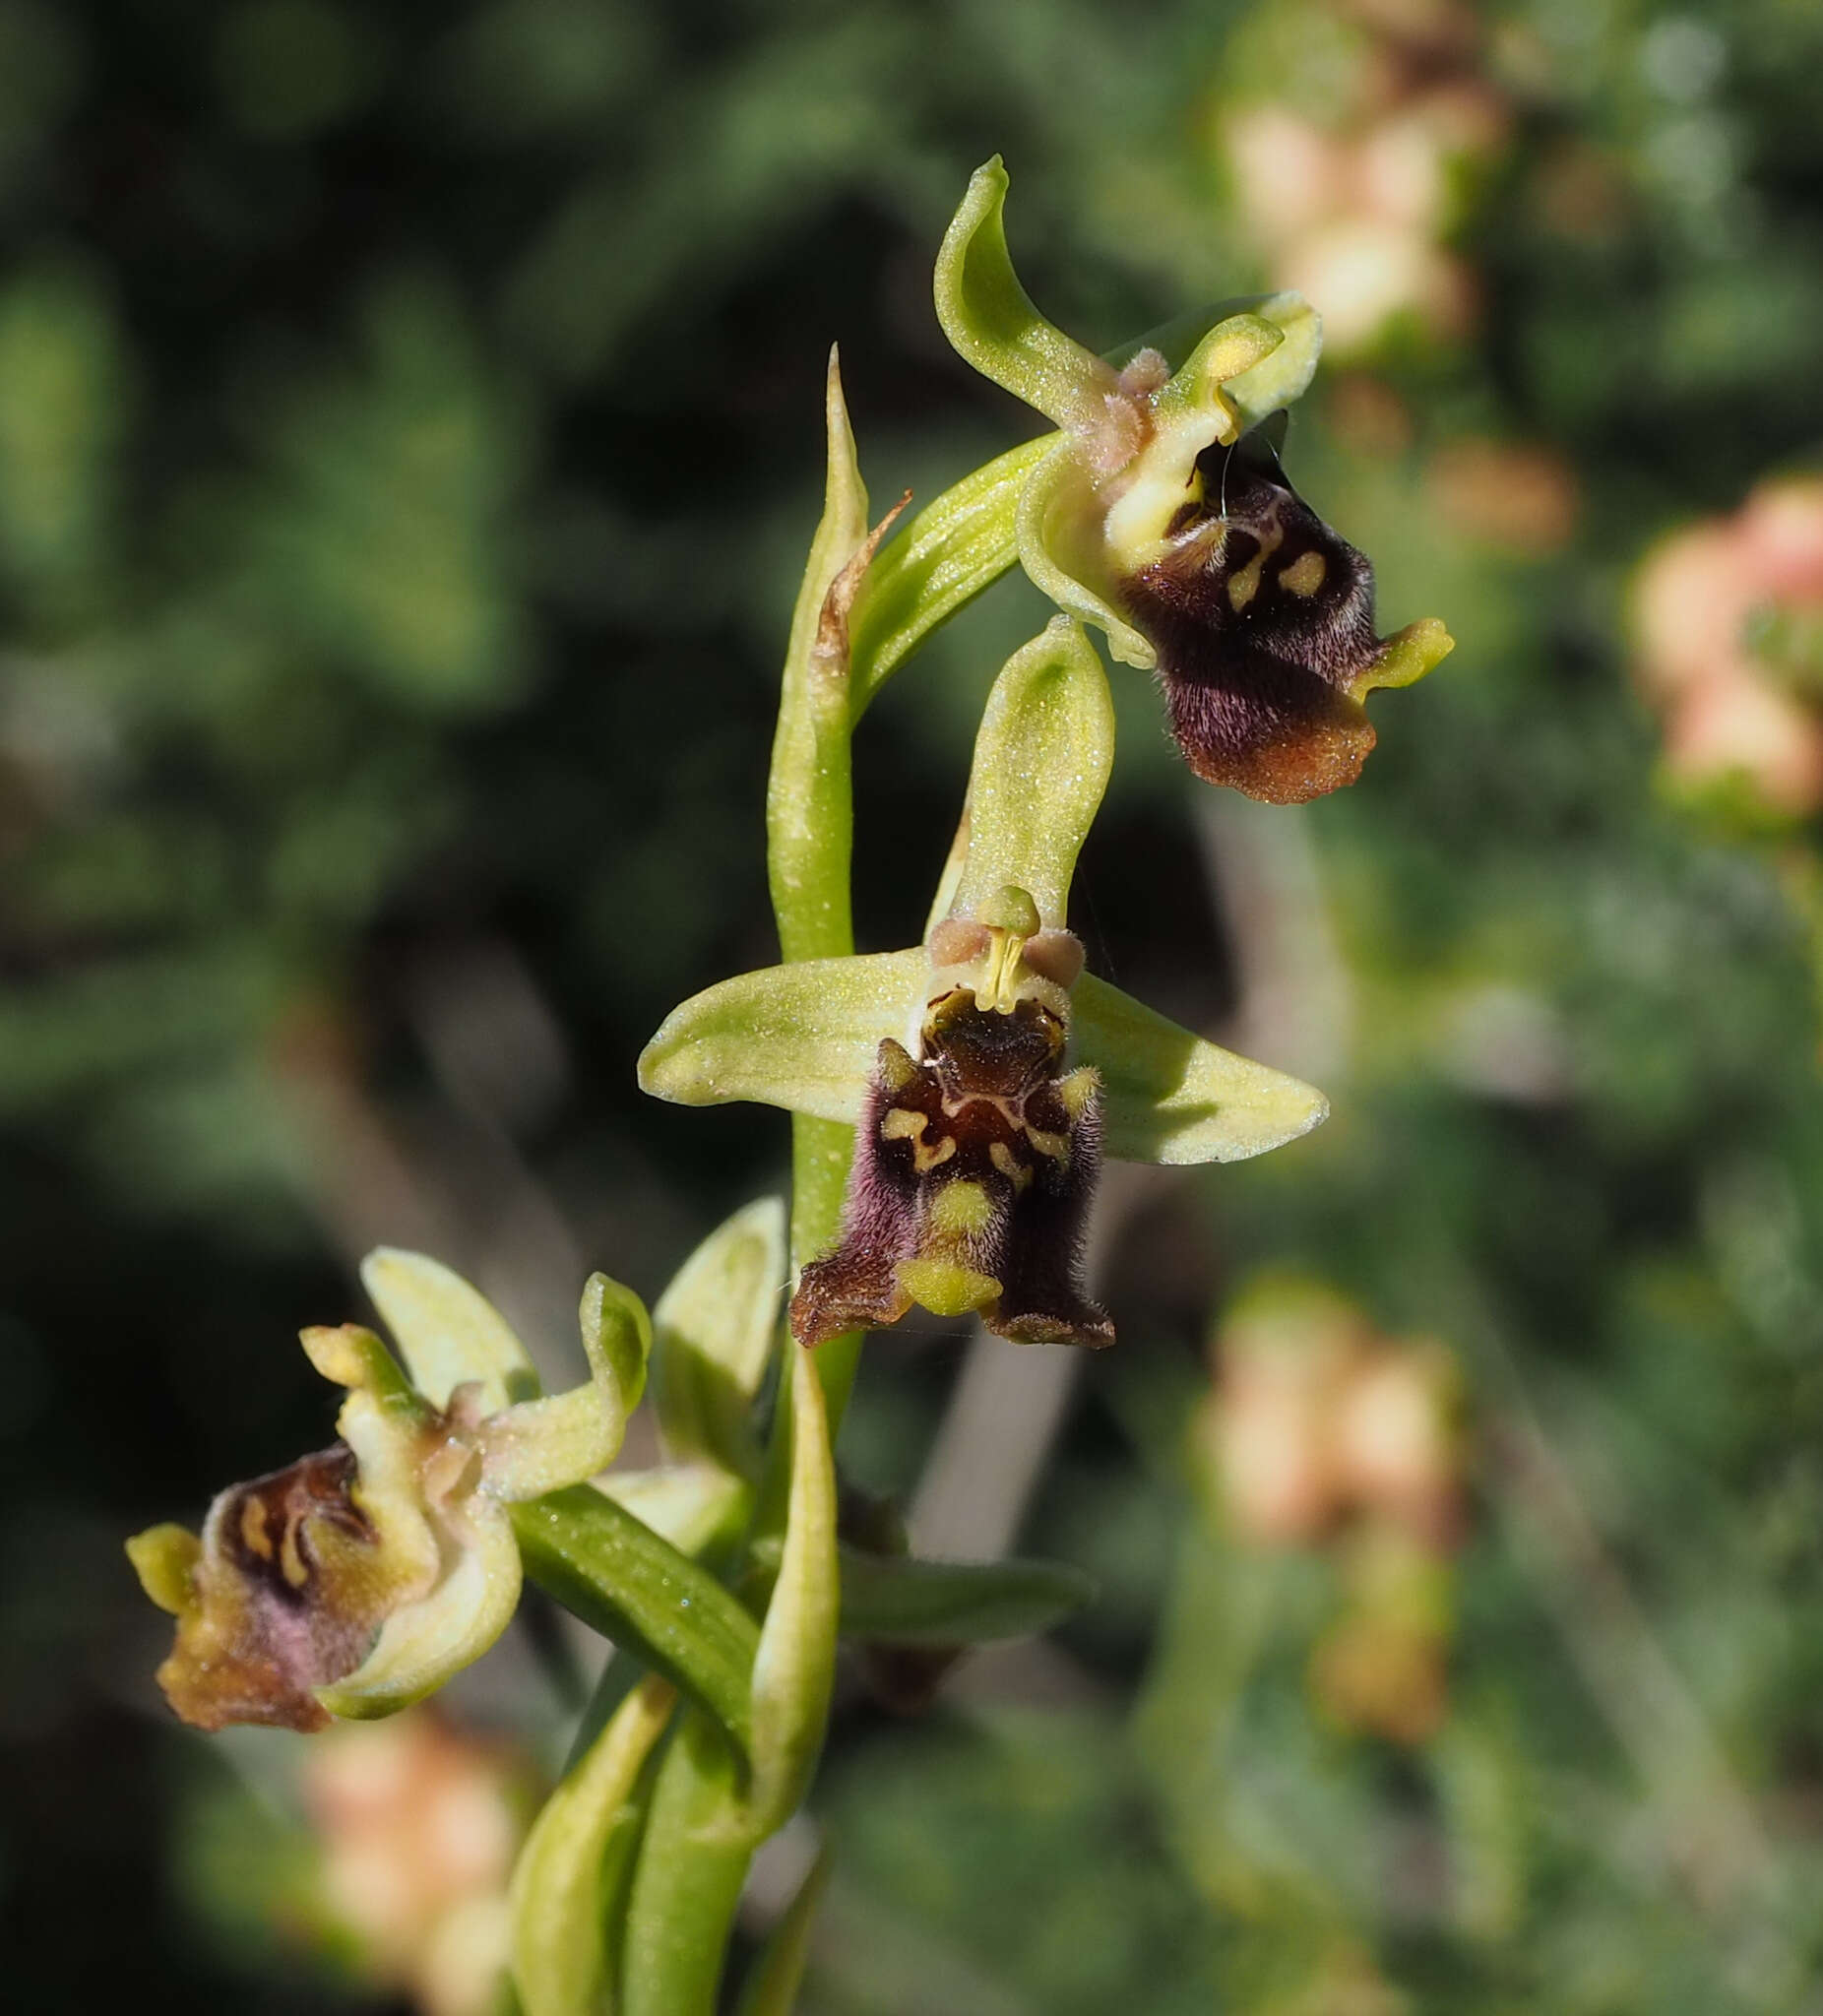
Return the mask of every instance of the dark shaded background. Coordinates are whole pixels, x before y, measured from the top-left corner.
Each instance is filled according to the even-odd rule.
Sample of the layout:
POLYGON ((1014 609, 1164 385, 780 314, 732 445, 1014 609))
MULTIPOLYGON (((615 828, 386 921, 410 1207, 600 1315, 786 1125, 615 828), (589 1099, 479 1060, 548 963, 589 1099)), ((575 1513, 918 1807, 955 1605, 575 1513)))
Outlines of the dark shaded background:
MULTIPOLYGON (((1507 6, 731 4, 0 1, 0 1091, 5 1404, 0 1410, 0 1862, 10 2004, 316 2011, 360 1992, 280 1928, 250 1849, 232 1885, 203 1848, 239 1781, 165 1718, 149 1678, 163 1633, 127 1572, 120 1538, 327 1438, 330 1410, 291 1334, 359 1312, 350 1263, 378 1239, 432 1249, 472 1275, 560 1362, 582 1273, 600 1264, 650 1295, 717 1217, 782 1176, 783 1123, 758 1110, 685 1114, 639 1100, 631 1059, 676 999, 772 954, 759 834, 773 679, 821 479, 820 376, 836 339, 875 501, 938 488, 1030 430, 1031 417, 948 355, 927 299, 931 254, 974 163, 1006 154, 1015 250, 1034 295, 1096 347, 1300 267, 1345 284, 1236 166, 1229 136, 1261 104, 1351 134, 1455 93, 1474 116, 1430 156, 1437 191, 1373 217, 1392 304, 1333 349, 1287 452, 1301 488, 1380 568, 1384 624, 1443 614, 1459 650, 1423 688, 1375 703, 1383 741, 1358 788, 1298 815, 1213 801, 1176 769, 1144 678, 1115 669, 1123 752, 1080 883, 1081 927, 1102 972, 1331 1092, 1329 1128, 1256 1166, 1113 1186, 1102 1265, 1123 1347, 1082 1369, 1043 1482, 1001 1521, 1103 1576, 1105 1601, 1049 1651, 980 1663, 922 1728, 845 1707, 820 1806, 843 1860, 805 2008, 826 2011, 1815 2009, 1823 1838, 1823 1130, 1802 886, 1810 829, 1716 813, 1655 787, 1656 724, 1627 680, 1626 580, 1653 537, 1813 453, 1823 426, 1823 18, 1799 0, 1507 6), (1268 1264, 1333 1283, 1382 1327, 1445 1339, 1468 1384, 1473 1506, 1449 1600, 1450 1714, 1417 1745, 1325 1723, 1301 1675, 1331 1589, 1321 1551, 1236 1568, 1182 1459, 1222 1300, 1268 1264), (1274 1578, 1274 1626, 1243 1658, 1232 1605, 1247 1576, 1274 1578)), ((887 693, 859 748, 858 921, 869 946, 913 938, 955 816, 974 719, 996 664, 1044 612, 1006 583, 887 693)), ((846 1452, 867 1482, 912 1490, 965 1343, 936 1334, 873 1347, 846 1452)), ((476 1714, 555 1722, 510 1648, 476 1714)), ((1281 135, 1268 191, 1302 174, 1281 135)))

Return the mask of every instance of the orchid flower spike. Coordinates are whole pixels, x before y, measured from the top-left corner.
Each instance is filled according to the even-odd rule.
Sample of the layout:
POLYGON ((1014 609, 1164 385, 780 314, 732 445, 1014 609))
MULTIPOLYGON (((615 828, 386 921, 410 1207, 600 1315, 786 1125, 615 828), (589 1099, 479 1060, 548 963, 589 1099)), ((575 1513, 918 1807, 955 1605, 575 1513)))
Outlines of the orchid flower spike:
POLYGON ((1047 323, 1027 296, 1010 262, 1001 217, 1009 178, 997 157, 977 170, 940 249, 935 278, 936 311, 953 346, 974 367, 1049 417, 1063 431, 1025 481, 1018 508, 1018 551, 1028 574, 1062 609, 1101 628, 1117 661, 1158 673, 1178 746, 1197 776, 1270 802, 1302 802, 1354 781, 1376 738, 1361 702, 1370 690, 1413 683, 1453 648, 1441 622, 1426 618, 1382 641, 1375 632, 1372 565, 1320 520, 1284 477, 1264 424, 1289 407, 1309 385, 1321 345, 1320 320, 1301 296, 1287 292, 1236 305, 1202 336, 1175 373, 1159 348, 1143 347, 1119 370, 1047 323))
POLYGON ((1244 1159, 1293 1139, 1322 1121, 1328 1102, 1308 1086, 1208 1043, 1085 972, 1082 946, 1067 928, 1068 895, 1078 853, 1105 789, 1113 749, 1113 711, 1100 662, 1078 622, 1061 616, 1002 668, 977 736, 966 809, 924 944, 895 953, 797 962, 730 978, 686 1001, 667 1018, 639 1060, 640 1084, 654 1095, 692 1105, 749 1099, 859 1127, 840 1241, 803 1270, 789 1314, 797 1341, 811 1346, 844 1331, 893 1323, 916 1304, 944 1316, 976 1312, 990 1329, 1016 1340, 1111 1344, 1113 1327, 1081 1287, 1081 1237, 1100 1156, 1174 1164, 1244 1159))

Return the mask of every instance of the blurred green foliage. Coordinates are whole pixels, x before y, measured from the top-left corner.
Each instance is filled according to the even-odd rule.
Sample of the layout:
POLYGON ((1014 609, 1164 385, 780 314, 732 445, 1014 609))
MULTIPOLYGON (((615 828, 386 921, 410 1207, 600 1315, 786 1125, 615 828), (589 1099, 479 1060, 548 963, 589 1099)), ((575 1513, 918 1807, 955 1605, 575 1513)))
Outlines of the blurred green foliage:
MULTIPOLYGON (((171 1812, 220 1774, 158 1717, 155 1645, 117 1539, 328 1434, 289 1333, 358 1312, 346 1261, 379 1237, 435 1248, 547 1337, 589 1264, 655 1292, 698 1231, 779 1174, 784 1135, 765 1115, 642 1107, 630 1059, 674 1000, 770 955, 759 836, 773 676, 821 472, 820 376, 837 338, 873 494, 935 490, 1027 430, 1024 416, 946 355, 927 299, 930 254, 974 164, 1007 154, 1021 272, 1058 322, 1107 346, 1279 268, 1226 140, 1262 103, 1359 134, 1442 83, 1484 114, 1422 241, 1468 286, 1454 319, 1402 309, 1327 369, 1287 449, 1299 488, 1379 565, 1384 628, 1436 609, 1459 648, 1427 685, 1375 703, 1383 740, 1359 787, 1301 815, 1213 804, 1176 770, 1144 679, 1116 671, 1123 739, 1110 807, 1084 856, 1082 928, 1102 971, 1328 1089, 1331 1124, 1263 1164, 1142 1189, 1122 1209, 1105 1275, 1123 1345, 1091 1365, 1026 1538, 1101 1575, 1105 1599, 1038 1671, 966 1683, 915 1730, 846 1707, 820 1807, 838 1849, 805 2011, 1703 2011, 1811 2008, 1823 1976, 1823 1131, 1808 945, 1774 844, 1704 826, 1654 788, 1655 724, 1628 684, 1624 585, 1652 536, 1814 455, 1823 434, 1823 16, 1802 0, 1514 0, 1484 8, 852 0, 497 0, 457 7, 304 0, 0 0, 0 935, 5 1407, 0 1425, 0 1887, 20 2006, 100 2008, 123 1989, 260 2013, 328 2007, 327 1986, 206 1941, 173 1897, 171 1812), (1465 1364, 1476 1456, 1444 1727, 1415 1749, 1327 1725, 1304 1674, 1335 1594, 1321 1553, 1249 1554, 1213 1518, 1185 1458, 1218 1307, 1268 1262, 1339 1285, 1383 1326, 1445 1338, 1465 1364)), ((859 747, 859 924, 869 945, 905 943, 942 856, 986 681, 1042 611, 1019 583, 998 590, 888 691, 859 747)), ((953 1339, 875 1346, 847 1445, 863 1483, 910 1489, 958 1355, 953 1339)))

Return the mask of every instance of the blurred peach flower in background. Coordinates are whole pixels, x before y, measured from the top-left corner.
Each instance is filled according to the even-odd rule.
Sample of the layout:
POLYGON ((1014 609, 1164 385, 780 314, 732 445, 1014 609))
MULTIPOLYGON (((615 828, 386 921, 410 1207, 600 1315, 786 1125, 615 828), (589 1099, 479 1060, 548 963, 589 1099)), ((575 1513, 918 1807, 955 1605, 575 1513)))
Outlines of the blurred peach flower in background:
POLYGON ((1446 0, 1393 6, 1357 4, 1312 5, 1308 32, 1284 38, 1293 65, 1282 96, 1222 109, 1217 128, 1241 219, 1268 261, 1272 285, 1304 292, 1324 317, 1326 348, 1337 359, 1370 349, 1408 317, 1432 341, 1454 341, 1474 328, 1477 290, 1472 270, 1445 242, 1460 219, 1467 171, 1498 153, 1512 121, 1505 95, 1480 73, 1477 27, 1472 14, 1446 0))
POLYGON ((1794 817, 1823 807, 1823 715, 1789 645, 1794 630, 1800 642, 1823 624, 1823 477, 1789 477, 1763 482, 1732 517, 1706 520, 1668 536, 1646 557, 1636 578, 1633 599, 1639 684, 1664 717, 1666 769, 1677 783, 1696 788, 1742 780, 1767 809, 1794 817))
POLYGON ((420 1708, 379 1723, 339 1723, 312 1743, 302 1765, 301 1792, 322 1854, 321 1886, 328 1913, 352 1936, 362 1973, 378 1984, 408 1993, 425 2016, 487 2016, 497 2005, 507 1951, 507 1884, 524 1830, 526 1770, 512 1748, 459 1729, 438 1712, 420 1708))
POLYGON ((1229 1315, 1217 1338, 1217 1380, 1198 1422, 1196 1448, 1230 1538, 1254 1549, 1328 1547, 1337 1573, 1338 1610, 1312 1649, 1308 1681, 1320 1708, 1339 1725, 1404 1743, 1421 1742, 1440 1727, 1448 1710, 1448 1659, 1453 1627, 1452 1559, 1464 1527, 1464 1438, 1460 1423, 1462 1380, 1455 1354, 1431 1339, 1386 1339, 1349 1302, 1313 1283, 1276 1282, 1255 1287, 1229 1315))

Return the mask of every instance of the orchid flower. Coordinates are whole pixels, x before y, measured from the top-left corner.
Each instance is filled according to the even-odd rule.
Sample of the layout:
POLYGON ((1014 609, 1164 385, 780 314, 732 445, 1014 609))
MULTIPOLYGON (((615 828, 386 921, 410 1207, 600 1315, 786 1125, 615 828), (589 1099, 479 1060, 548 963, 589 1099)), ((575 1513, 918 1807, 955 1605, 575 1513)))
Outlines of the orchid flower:
POLYGON ((1322 523, 1286 480, 1264 423, 1290 406, 1310 383, 1322 340, 1317 313, 1294 292, 1262 297, 1216 321, 1174 373, 1160 348, 1142 347, 1119 369, 1051 326, 1030 301, 1011 265, 1001 217, 1009 179, 997 157, 977 170, 937 258, 936 310, 954 348, 976 369, 1049 417, 1063 431, 1024 477, 1017 509, 1018 554, 1031 579, 1064 610, 1103 630, 1115 660, 1159 674, 1175 739, 1197 776, 1271 802, 1300 802, 1353 782, 1376 738, 1361 702, 1370 690, 1414 682, 1453 647, 1441 622, 1426 618, 1383 640, 1376 636, 1371 563, 1322 523))
POLYGON ((1328 1102, 1301 1083, 1209 1043, 1083 971, 1083 948, 1067 928, 1068 895, 1078 853, 1104 790, 1112 759, 1113 712, 1101 663, 1078 622, 1061 616, 1003 667, 976 741, 966 811, 924 944, 899 952, 797 962, 736 976, 686 1001, 668 1017, 640 1058, 640 1083, 654 1095, 692 1105, 747 1099, 860 1127, 839 1243, 802 1270, 790 1320, 800 1344, 896 1321, 915 1303, 942 1316, 978 1312, 989 1328, 1017 1340, 1110 1344, 1113 1328, 1080 1285, 1081 1232, 1100 1156, 1172 1164, 1239 1160, 1289 1141, 1322 1121, 1328 1102))

